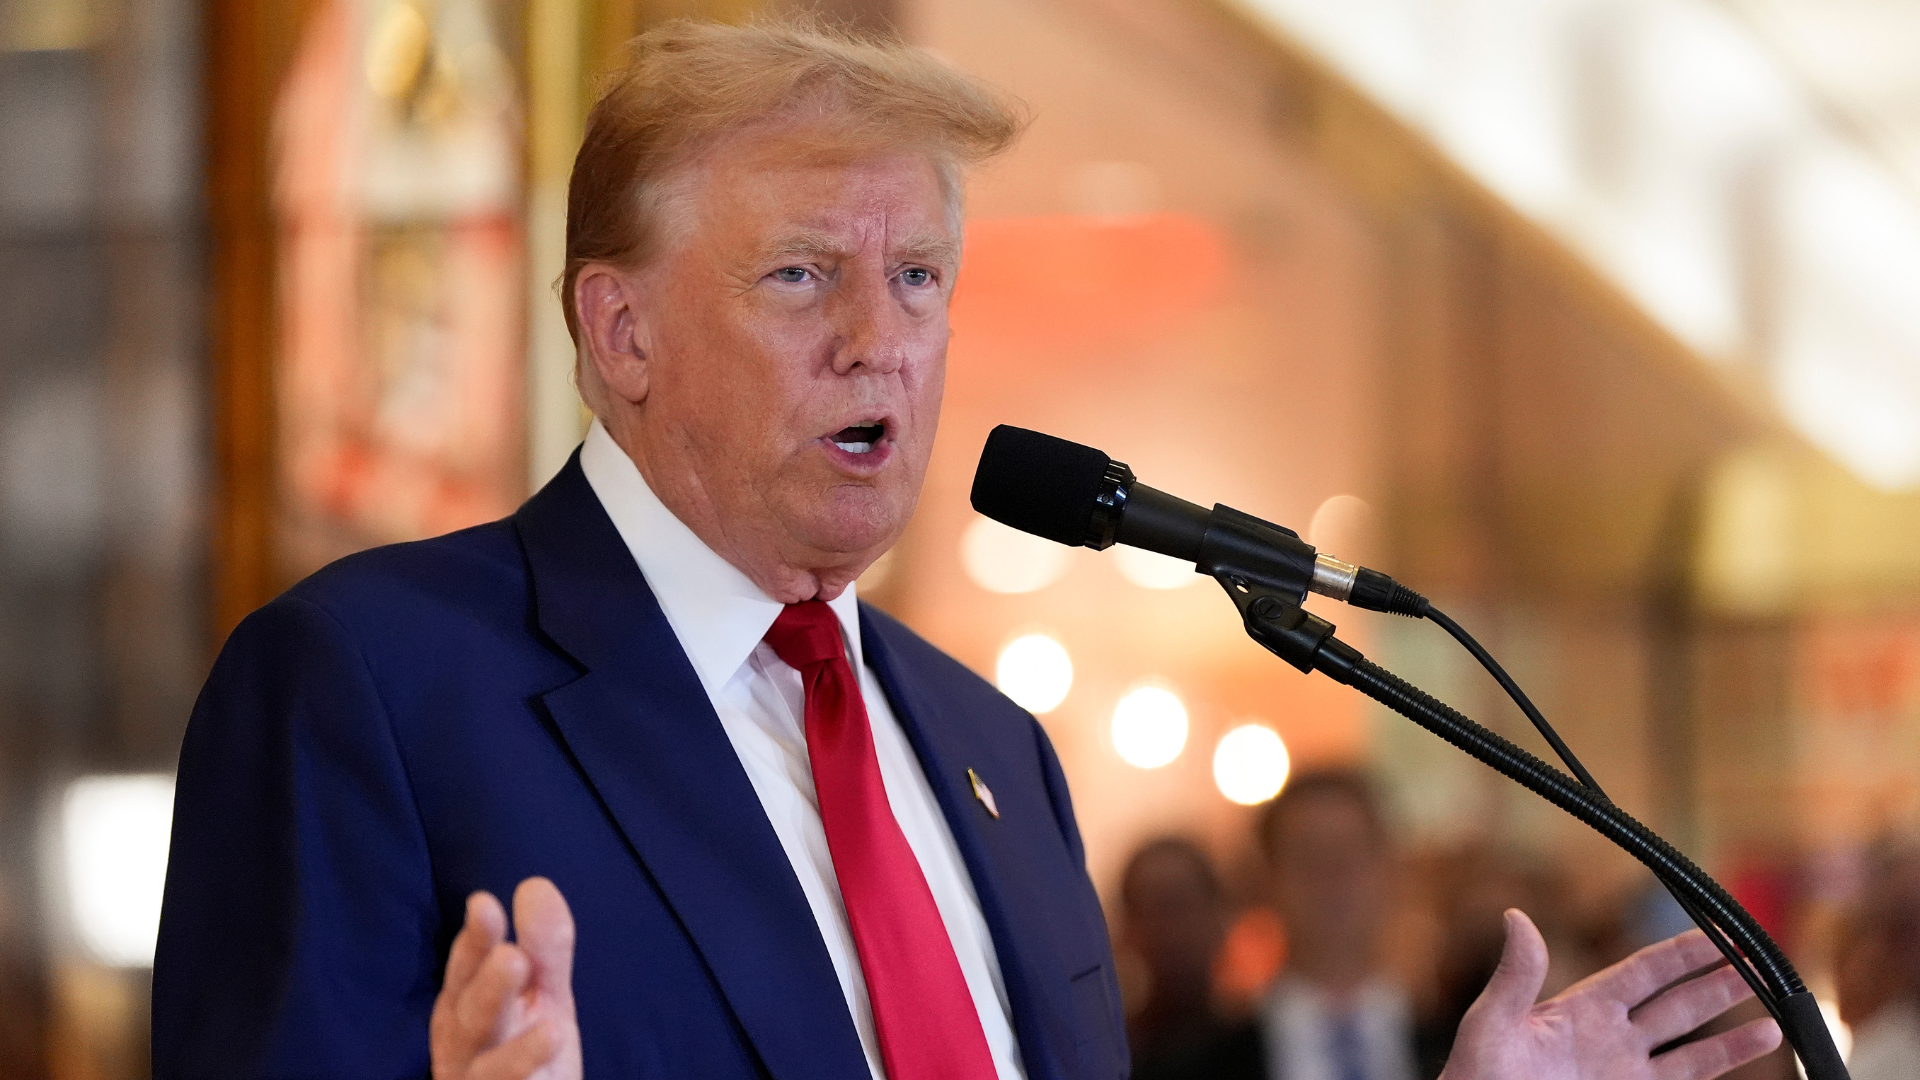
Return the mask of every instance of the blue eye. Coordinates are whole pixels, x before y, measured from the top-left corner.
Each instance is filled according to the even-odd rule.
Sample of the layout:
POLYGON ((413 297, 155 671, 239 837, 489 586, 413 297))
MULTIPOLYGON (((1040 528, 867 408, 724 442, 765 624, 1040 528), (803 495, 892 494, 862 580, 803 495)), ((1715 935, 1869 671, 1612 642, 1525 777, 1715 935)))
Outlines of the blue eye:
POLYGON ((903 272, 902 279, 905 284, 911 287, 922 287, 932 282, 932 273, 924 268, 913 268, 903 272))
POLYGON ((809 272, 803 268, 797 267, 785 267, 773 272, 772 276, 783 283, 796 284, 805 282, 809 276, 809 272))

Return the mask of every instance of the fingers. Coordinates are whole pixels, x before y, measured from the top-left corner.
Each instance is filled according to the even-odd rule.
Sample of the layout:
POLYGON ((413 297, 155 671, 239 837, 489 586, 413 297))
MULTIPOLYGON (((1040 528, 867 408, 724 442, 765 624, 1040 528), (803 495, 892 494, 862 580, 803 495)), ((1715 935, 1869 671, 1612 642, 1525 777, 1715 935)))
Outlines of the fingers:
POLYGON ((1580 989, 1623 1004, 1631 1008, 1689 975, 1722 961, 1721 955, 1705 934, 1696 929, 1647 947, 1582 982, 1580 989))
POLYGON ((1679 1047, 1651 1060, 1655 1080, 1707 1080, 1760 1057, 1776 1048, 1781 1043, 1781 1032, 1774 1020, 1769 1017, 1751 1022, 1724 1033, 1679 1047))
POLYGON ((489 893, 482 891, 468 896, 464 924, 451 945, 443 986, 447 990, 458 993, 472 977, 493 947, 505 939, 506 915, 498 900, 489 893))
POLYGON ((1632 1014, 1633 1025, 1645 1038, 1648 1046, 1657 1046, 1692 1031, 1733 1005, 1752 996, 1752 991, 1734 968, 1723 966, 1697 978, 1681 983, 1642 1006, 1632 1014))
POLYGON ((558 1052, 561 1043, 548 1023, 534 1024, 524 1032, 475 1058, 466 1075, 466 1080, 524 1080, 552 1060, 558 1052))
POLYGON ((475 1052, 503 1040, 518 1040, 539 1018, 572 1025, 571 969, 575 929, 570 910, 558 890, 548 879, 535 877, 524 880, 513 894, 515 943, 504 942, 505 913, 491 894, 477 893, 469 901, 469 926, 462 929, 469 951, 460 958, 463 965, 472 965, 471 974, 457 988, 450 976, 442 993, 453 994, 454 1023, 472 1040, 475 1052), (546 997, 561 1007, 557 1014, 539 1003, 546 997), (475 964, 472 958, 482 942, 490 945, 475 964))
POLYGON ((575 925, 564 897, 551 881, 541 876, 523 880, 514 893, 514 921, 517 943, 532 961, 534 984, 538 990, 555 995, 559 1000, 571 1000, 571 971, 575 938, 575 925))
POLYGON ((458 1026, 475 1048, 484 1047, 509 1033, 515 1024, 519 996, 527 986, 531 964, 523 951, 515 945, 502 943, 492 949, 454 1003, 454 1013, 458 1026))
POLYGON ((1548 951, 1539 931, 1525 914, 1516 908, 1505 911, 1506 940, 1498 966, 1475 1004, 1490 1014, 1487 1018, 1500 1028, 1523 1022, 1537 1000, 1548 970, 1548 951))
POLYGON ((468 898, 465 921, 450 948, 446 973, 429 1028, 434 1076, 470 1080, 525 1080, 559 1061, 564 1072, 578 1076, 579 1048, 570 986, 575 927, 569 908, 556 887, 543 877, 523 880, 513 897, 516 942, 507 942, 507 913, 492 895, 479 891, 468 898))

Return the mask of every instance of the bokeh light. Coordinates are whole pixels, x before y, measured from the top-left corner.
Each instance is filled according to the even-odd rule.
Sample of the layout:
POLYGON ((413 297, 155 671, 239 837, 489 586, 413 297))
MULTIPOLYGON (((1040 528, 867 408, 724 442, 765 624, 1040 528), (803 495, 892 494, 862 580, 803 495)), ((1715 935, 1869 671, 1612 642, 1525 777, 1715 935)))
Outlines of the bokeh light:
POLYGON ((1376 530, 1376 516, 1371 506, 1359 497, 1348 494, 1338 494, 1323 500, 1311 518, 1304 538, 1317 549, 1350 562, 1365 562, 1373 557, 1372 539, 1376 530))
POLYGON ((83 945, 101 963, 119 966, 147 966, 153 962, 168 855, 174 787, 171 776, 132 774, 81 777, 67 788, 62 811, 62 831, 68 894, 74 926, 83 945))
POLYGON ((1109 551, 1119 573, 1129 582, 1143 588, 1160 590, 1179 588, 1201 580, 1201 575, 1196 573, 1194 564, 1140 548, 1117 546, 1109 551))
POLYGON ((1218 741, 1213 760, 1213 772, 1217 789, 1230 801, 1243 805, 1256 805, 1275 797, 1284 786, 1290 771, 1290 757, 1283 740, 1272 728, 1260 723, 1246 723, 1231 729, 1218 741))
POLYGON ((1001 692, 1032 713, 1039 714, 1048 712, 1059 706, 1071 688, 1073 673, 1071 660, 1064 646, 1051 636, 1041 633, 1022 635, 1008 643, 1000 652, 995 669, 996 683, 1001 692))
POLYGON ((1143 685, 1132 690, 1120 699, 1112 716, 1111 733, 1114 749, 1128 763, 1144 770, 1161 767, 1175 760, 1184 748, 1188 732, 1188 716, 1184 704, 1173 691, 1158 685, 1143 685))
POLYGON ((1060 544, 1021 532, 984 517, 977 517, 963 533, 960 545, 961 560, 968 577, 986 591, 1004 594, 1016 594, 1036 591, 1058 580, 1068 567, 1069 549, 1060 544))

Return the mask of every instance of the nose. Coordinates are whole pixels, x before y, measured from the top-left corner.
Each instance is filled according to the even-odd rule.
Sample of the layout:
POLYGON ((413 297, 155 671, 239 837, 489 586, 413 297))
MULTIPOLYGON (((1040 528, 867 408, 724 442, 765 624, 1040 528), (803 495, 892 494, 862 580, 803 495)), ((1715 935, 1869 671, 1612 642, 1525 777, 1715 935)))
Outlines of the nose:
POLYGON ((894 294, 891 282, 881 273, 863 274, 842 281, 829 302, 838 345, 831 359, 835 374, 848 375, 862 368, 873 374, 890 374, 900 369, 907 357, 913 319, 894 294))

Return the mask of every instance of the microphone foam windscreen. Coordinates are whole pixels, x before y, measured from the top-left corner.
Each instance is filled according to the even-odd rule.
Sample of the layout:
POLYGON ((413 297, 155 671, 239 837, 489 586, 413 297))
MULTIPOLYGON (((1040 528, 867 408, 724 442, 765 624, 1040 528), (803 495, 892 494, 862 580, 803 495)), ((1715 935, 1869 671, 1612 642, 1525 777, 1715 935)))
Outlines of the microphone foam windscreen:
POLYGON ((1001 424, 991 432, 982 453, 970 495, 974 510, 1005 525, 1073 547, 1086 543, 1097 498, 1110 458, 1099 450, 1031 430, 1001 424))

